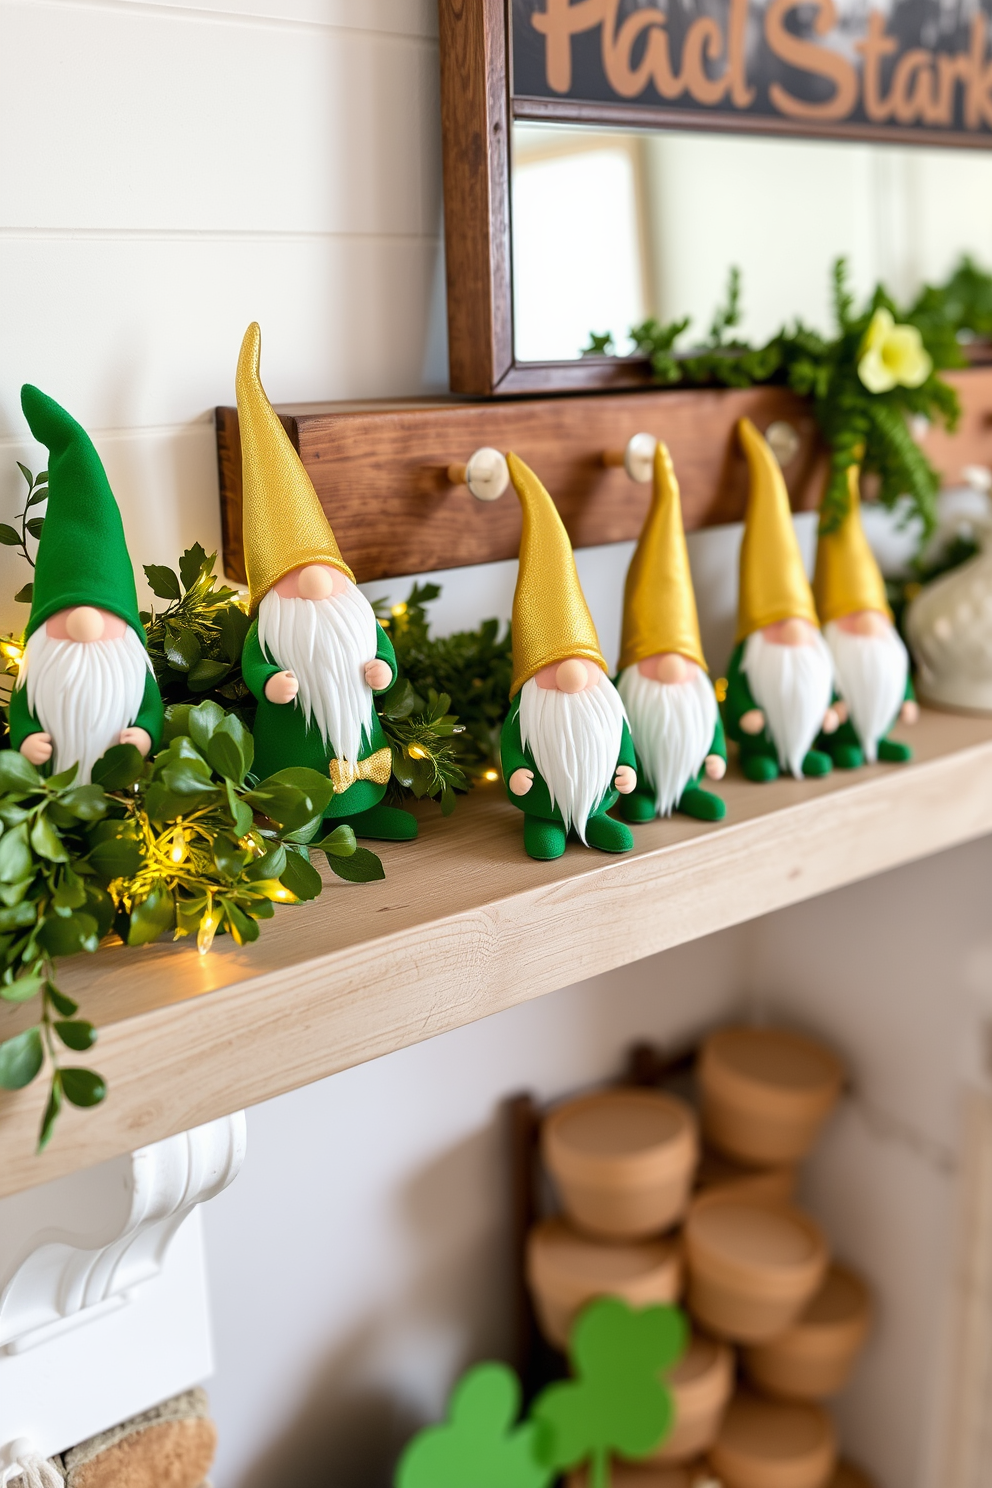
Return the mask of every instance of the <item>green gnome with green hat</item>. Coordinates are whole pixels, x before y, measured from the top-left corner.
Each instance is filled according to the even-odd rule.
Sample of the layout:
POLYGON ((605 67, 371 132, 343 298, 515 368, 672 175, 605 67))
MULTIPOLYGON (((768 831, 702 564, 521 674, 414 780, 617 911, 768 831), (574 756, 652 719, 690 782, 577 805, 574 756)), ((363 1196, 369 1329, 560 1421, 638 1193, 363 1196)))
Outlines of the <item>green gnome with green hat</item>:
POLYGON ((118 507, 99 456, 84 429, 52 399, 28 384, 21 393, 22 408, 34 437, 49 448, 49 496, 44 526, 39 542, 24 655, 8 712, 12 745, 37 767, 50 763, 55 774, 76 764, 78 784, 89 782, 93 764, 114 744, 133 744, 145 756, 162 741, 163 704, 145 647, 145 635, 139 616, 134 578, 118 507))

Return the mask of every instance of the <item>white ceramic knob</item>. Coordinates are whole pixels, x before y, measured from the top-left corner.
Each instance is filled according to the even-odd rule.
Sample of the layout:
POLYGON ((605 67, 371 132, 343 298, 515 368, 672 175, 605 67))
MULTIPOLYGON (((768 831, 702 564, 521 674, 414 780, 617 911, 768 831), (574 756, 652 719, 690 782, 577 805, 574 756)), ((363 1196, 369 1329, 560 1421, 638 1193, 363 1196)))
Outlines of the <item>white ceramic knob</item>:
POLYGON ((643 484, 651 482, 653 475, 654 459, 657 441, 653 435, 646 433, 637 433, 631 437, 625 448, 623 462, 626 472, 632 481, 643 484))
POLYGON ((464 480, 471 494, 480 501, 495 501, 505 492, 510 480, 508 466, 504 455, 499 451, 490 447, 482 447, 473 453, 466 465, 464 480))

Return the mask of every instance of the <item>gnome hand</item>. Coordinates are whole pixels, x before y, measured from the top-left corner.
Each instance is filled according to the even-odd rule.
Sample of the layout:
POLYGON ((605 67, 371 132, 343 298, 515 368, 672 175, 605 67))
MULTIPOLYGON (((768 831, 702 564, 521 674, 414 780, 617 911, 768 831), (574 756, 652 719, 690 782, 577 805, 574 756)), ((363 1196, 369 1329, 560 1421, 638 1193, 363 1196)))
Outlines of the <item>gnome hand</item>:
POLYGON ((123 745, 134 745, 143 757, 147 757, 152 747, 152 740, 150 734, 143 728, 139 726, 131 726, 121 731, 118 742, 123 745))
POLYGON ((514 795, 522 796, 528 793, 532 787, 534 778, 534 772, 528 768, 519 768, 511 774, 508 782, 509 788, 514 795))
POLYGON ((831 706, 826 711, 822 723, 822 732, 829 735, 836 732, 840 725, 841 719, 835 706, 831 706))
POLYGON ((43 732, 36 732, 29 735, 20 746, 20 751, 31 764, 38 766, 49 761, 53 752, 53 747, 51 734, 43 732))
POLYGON ((615 787, 621 795, 630 794, 636 788, 637 780, 636 772, 631 766, 620 764, 617 769, 614 782, 615 787))
POLYGON ((833 710, 838 719, 839 725, 842 725, 847 722, 849 715, 849 708, 847 702, 842 699, 838 699, 833 704, 833 710))
POLYGON ((392 670, 386 661, 376 658, 365 665, 365 681, 372 691, 381 692, 390 686, 392 679, 392 670))
POLYGON ((908 699, 903 703, 899 716, 902 723, 906 725, 913 725, 918 721, 919 715, 919 705, 914 699, 908 699))
POLYGON ((763 711, 759 709, 750 709, 740 717, 739 726, 742 731, 749 735, 758 735, 765 729, 765 717, 763 711))
POLYGON ((706 757, 705 764, 705 773, 708 778, 715 781, 721 780, 726 775, 726 761, 721 755, 711 754, 706 757))
POLYGON ((292 671, 284 670, 273 675, 265 684, 265 697, 271 702, 282 705, 292 702, 297 696, 299 689, 299 683, 292 671))

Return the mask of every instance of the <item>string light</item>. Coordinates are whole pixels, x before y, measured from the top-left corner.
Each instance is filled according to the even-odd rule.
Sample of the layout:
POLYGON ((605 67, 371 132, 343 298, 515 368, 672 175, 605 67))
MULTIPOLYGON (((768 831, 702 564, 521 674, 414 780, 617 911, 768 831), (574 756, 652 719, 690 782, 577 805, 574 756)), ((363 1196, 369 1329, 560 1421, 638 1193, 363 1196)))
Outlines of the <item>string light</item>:
POLYGON ((487 781, 494 782, 499 778, 498 773, 495 769, 487 769, 484 773, 483 778, 487 781))
POLYGON ((6 659, 19 667, 22 661, 24 652, 24 646, 20 643, 13 640, 5 640, 0 643, 0 651, 6 659))
POLYGON ((177 823, 172 835, 172 839, 169 857, 173 864, 178 865, 182 863, 188 855, 187 839, 181 825, 177 823))
POLYGON ((718 677, 714 684, 714 690, 717 701, 721 703, 726 699, 728 687, 728 680, 723 677, 718 677))
POLYGON ((391 607, 391 615, 395 618, 399 619, 406 615, 408 611, 408 607, 406 602, 401 602, 391 607))
POLYGON ((426 759, 428 755, 427 751, 420 746, 415 744, 410 746, 408 750, 409 757, 418 760, 426 759))
POLYGON ((216 932, 220 925, 223 916, 221 911, 213 906, 211 901, 201 919, 197 935, 197 950, 202 955, 206 955, 211 948, 216 932))

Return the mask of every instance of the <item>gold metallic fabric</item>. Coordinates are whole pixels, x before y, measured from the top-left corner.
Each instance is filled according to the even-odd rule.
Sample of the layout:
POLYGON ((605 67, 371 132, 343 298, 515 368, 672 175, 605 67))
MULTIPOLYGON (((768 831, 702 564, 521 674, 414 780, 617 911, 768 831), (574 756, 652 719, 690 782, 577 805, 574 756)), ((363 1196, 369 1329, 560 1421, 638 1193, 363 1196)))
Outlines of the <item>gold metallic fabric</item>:
POLYGON ((329 564, 353 580, 354 575, 343 559, 333 533, 297 451, 268 400, 260 380, 260 326, 253 322, 245 333, 237 366, 236 386, 242 453, 244 551, 251 613, 274 584, 292 570, 310 564, 329 564))
POLYGON ((797 617, 818 626, 819 622, 793 524, 786 485, 778 461, 761 433, 748 418, 740 419, 737 431, 749 465, 750 484, 741 554, 737 638, 738 643, 756 631, 783 620, 797 617))
POLYGON ((525 682, 546 666, 573 657, 588 659, 607 671, 594 624, 580 585, 570 541, 555 505, 537 476, 513 453, 506 454, 510 475, 522 508, 523 520, 517 581, 512 609, 513 673, 510 697, 514 697, 525 682))
POLYGON ((849 510, 836 531, 819 534, 813 585, 815 601, 821 624, 825 624, 860 611, 877 611, 892 619, 882 574, 863 530, 860 513, 860 468, 852 465, 848 471, 849 510))
POLYGON ((363 780, 382 785, 388 784, 392 770, 392 759, 390 747, 386 746, 354 765, 336 758, 329 762, 329 774, 335 794, 342 794, 357 781, 363 780))
POLYGON ((652 502, 626 577, 619 671, 660 653, 678 653, 706 670, 681 511, 679 487, 669 450, 660 440, 655 451, 652 502))

